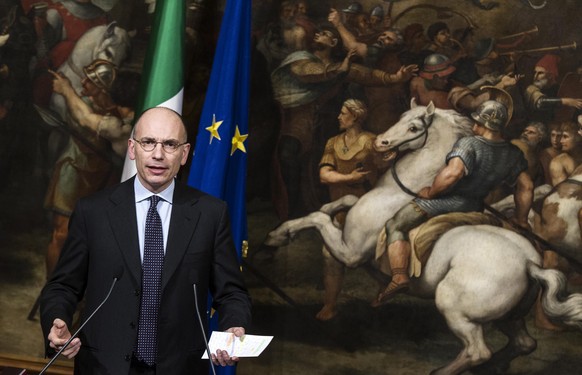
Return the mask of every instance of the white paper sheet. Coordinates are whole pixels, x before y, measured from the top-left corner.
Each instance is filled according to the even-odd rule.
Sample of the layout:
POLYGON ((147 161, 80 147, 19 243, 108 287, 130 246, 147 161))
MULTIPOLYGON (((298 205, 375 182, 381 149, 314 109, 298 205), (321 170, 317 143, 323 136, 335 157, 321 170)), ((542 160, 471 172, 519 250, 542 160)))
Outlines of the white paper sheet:
MULTIPOLYGON (((245 334, 242 339, 233 335, 233 333, 213 331, 208 344, 210 349, 211 353, 215 353, 219 349, 228 351, 230 356, 243 357, 258 357, 269 344, 273 338, 273 336, 262 336, 245 334)), ((205 351, 201 359, 208 359, 208 353, 205 351)))

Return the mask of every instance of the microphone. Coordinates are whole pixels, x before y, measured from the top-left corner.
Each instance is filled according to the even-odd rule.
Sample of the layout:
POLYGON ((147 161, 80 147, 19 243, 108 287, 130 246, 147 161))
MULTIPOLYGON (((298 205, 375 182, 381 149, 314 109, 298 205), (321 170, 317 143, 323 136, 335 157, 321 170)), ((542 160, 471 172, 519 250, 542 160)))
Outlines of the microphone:
POLYGON ((210 366, 212 370, 213 375, 216 375, 214 364, 212 361, 211 353, 206 335, 198 306, 197 288, 198 276, 196 271, 192 270, 190 273, 190 280, 193 286, 193 289, 195 301, 195 307, 199 323, 199 324, 206 347, 207 353, 209 360, 210 366))
POLYGON ((113 289, 116 284, 121 278, 123 274, 124 270, 120 265, 114 274, 113 281, 109 290, 106 296, 103 300, 85 321, 74 333, 65 343, 60 350, 59 350, 39 373, 38 375, 42 375, 52 364, 64 350, 68 347, 71 342, 80 332, 89 321, 95 314, 104 304, 110 296, 113 289))

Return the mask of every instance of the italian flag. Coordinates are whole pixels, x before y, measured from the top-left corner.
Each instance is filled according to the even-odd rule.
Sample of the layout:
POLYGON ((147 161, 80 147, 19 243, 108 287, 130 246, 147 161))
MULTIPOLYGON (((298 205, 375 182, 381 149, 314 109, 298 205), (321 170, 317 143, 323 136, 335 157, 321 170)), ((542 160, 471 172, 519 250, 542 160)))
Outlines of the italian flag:
MULTIPOLYGON (((182 113, 182 109, 184 86, 184 75, 185 5, 184 0, 165 0, 157 1, 152 30, 143 67, 140 85, 140 93, 135 110, 136 120, 145 110, 155 107, 165 107, 171 109, 180 114, 182 113)), ((136 174, 135 162, 126 155, 121 181, 125 181, 136 174)))

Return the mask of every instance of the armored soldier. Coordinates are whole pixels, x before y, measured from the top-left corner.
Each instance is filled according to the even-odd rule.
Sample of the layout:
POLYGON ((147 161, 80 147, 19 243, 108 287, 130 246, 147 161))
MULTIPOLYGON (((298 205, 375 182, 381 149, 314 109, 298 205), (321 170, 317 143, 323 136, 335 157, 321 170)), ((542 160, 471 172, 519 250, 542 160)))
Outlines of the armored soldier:
POLYGON ((377 32, 380 32, 383 28, 384 20, 384 16, 385 16, 383 7, 379 5, 377 5, 371 10, 369 19, 370 25, 371 28, 377 32))
POLYGON ((410 82, 410 93, 411 97, 415 98, 417 104, 426 106, 432 101, 437 108, 444 109, 454 109, 448 98, 451 85, 449 78, 456 69, 452 64, 450 60, 447 56, 440 54, 431 54, 425 58, 423 66, 418 76, 413 78, 410 82))
MULTIPOLYGON (((388 258, 392 272, 392 281, 378 296, 375 304, 383 304, 395 295, 408 289, 409 282, 408 269, 411 248, 408 237, 408 231, 437 215, 453 212, 483 211, 484 206, 483 201, 487 194, 500 183, 505 182, 515 187, 516 212, 514 220, 518 225, 527 226, 527 214, 532 203, 533 184, 527 172, 527 163, 521 151, 515 146, 505 141, 501 134, 502 127, 506 126, 511 116, 511 104, 507 105, 495 100, 490 100, 483 103, 472 116, 475 122, 473 128, 474 136, 465 137, 458 140, 446 159, 446 166, 435 178, 432 185, 421 190, 417 198, 399 210, 386 224, 388 258)), ((504 103, 511 103, 508 93, 504 103)))
MULTIPOLYGON (((68 233, 68 225, 69 219, 77 200, 105 187, 110 183, 119 179, 115 174, 115 170, 110 158, 110 143, 97 132, 81 126, 70 117, 68 124, 73 129, 76 136, 70 137, 67 145, 55 165, 45 198, 45 208, 53 212, 53 230, 52 237, 47 250, 47 278, 51 274, 59 257, 61 248, 68 233)), ((116 68, 114 64, 104 60, 98 60, 84 68, 86 78, 82 81, 83 89, 83 94, 90 102, 94 112, 104 114, 111 110, 114 106, 108 94, 116 75, 116 68)))

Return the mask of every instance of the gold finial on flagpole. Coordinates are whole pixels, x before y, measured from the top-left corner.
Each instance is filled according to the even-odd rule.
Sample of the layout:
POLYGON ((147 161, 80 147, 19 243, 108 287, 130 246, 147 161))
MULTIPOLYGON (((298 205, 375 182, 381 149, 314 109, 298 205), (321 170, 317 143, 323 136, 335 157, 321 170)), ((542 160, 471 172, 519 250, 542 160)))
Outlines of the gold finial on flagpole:
POLYGON ((247 240, 243 240, 242 242, 242 246, 241 253, 243 258, 247 258, 248 254, 248 250, 249 246, 248 247, 248 242, 247 240))

